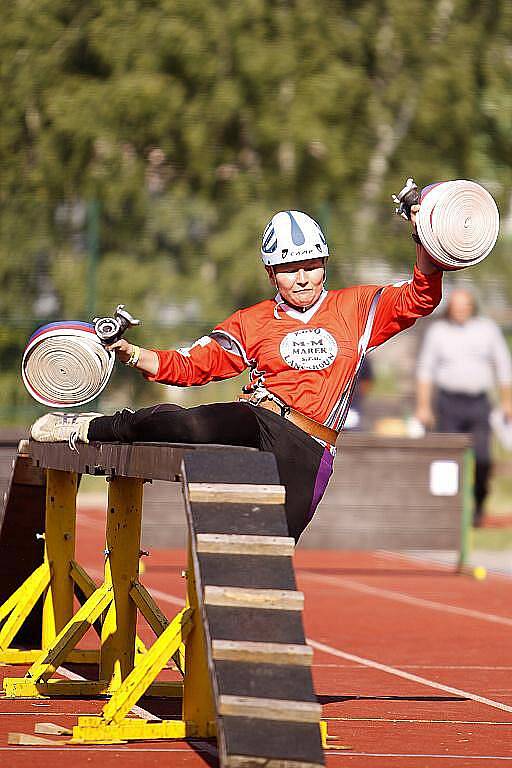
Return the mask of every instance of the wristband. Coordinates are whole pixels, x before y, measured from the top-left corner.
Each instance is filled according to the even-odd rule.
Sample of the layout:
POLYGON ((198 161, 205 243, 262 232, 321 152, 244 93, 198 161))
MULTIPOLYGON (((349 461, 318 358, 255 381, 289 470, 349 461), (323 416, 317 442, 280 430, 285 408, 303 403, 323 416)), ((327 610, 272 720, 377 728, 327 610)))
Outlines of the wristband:
POLYGON ((129 358, 126 362, 125 365, 129 367, 135 367, 139 361, 141 350, 139 346, 131 344, 132 350, 129 358))

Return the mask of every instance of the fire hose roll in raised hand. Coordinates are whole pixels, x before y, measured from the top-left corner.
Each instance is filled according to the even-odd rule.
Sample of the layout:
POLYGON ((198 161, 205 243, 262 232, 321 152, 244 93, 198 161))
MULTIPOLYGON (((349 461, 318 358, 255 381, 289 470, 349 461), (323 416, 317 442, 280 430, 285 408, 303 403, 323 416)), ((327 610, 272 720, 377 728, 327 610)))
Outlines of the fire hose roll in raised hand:
POLYGON ((62 321, 48 324, 36 330, 29 339, 22 360, 22 379, 30 395, 39 402, 52 407, 69 407, 82 406, 97 397, 105 388, 112 374, 116 354, 104 347, 120 338, 127 328, 138 325, 140 321, 136 320, 124 309, 124 305, 118 305, 113 317, 95 318, 93 324, 76 321, 62 321))
POLYGON ((420 207, 416 217, 417 234, 422 244, 435 263, 444 270, 457 270, 476 265, 485 259, 493 249, 499 233, 499 213, 494 199, 486 189, 476 182, 467 180, 457 180, 430 184, 420 192, 411 177, 399 194, 392 197, 398 205, 396 213, 406 218, 410 218, 411 207, 419 203, 420 207))

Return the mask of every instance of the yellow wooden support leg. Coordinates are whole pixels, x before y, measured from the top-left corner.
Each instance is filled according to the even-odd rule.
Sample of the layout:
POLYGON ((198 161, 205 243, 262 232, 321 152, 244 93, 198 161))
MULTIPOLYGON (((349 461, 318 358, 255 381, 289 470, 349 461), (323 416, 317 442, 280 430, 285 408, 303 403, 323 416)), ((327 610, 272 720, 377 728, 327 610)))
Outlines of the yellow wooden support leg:
POLYGON ((73 582, 70 574, 71 566, 75 551, 77 473, 48 469, 47 474, 44 563, 50 564, 52 577, 43 602, 42 648, 49 648, 58 634, 69 621, 73 612, 73 582))
MULTIPOLYGON (((97 587, 94 581, 80 565, 75 560, 71 564, 71 576, 75 584, 87 600, 97 588, 97 587)), ((138 636, 136 638, 136 652, 139 656, 147 651, 146 646, 138 636)), ((103 623, 104 617, 102 616, 99 621, 100 625, 103 623)), ((98 650, 97 661, 99 660, 99 652, 98 650)))
MULTIPOLYGON (((159 685, 152 682, 166 663, 182 642, 186 640, 192 624, 192 609, 184 608, 169 624, 142 659, 139 664, 128 676, 114 693, 104 708, 101 716, 83 716, 78 718, 78 724, 73 729, 73 737, 71 743, 116 743, 123 740, 135 740, 173 738, 185 738, 199 735, 195 724, 178 720, 166 720, 156 723, 126 717, 129 711, 145 692, 159 685)), ((166 695, 174 696, 182 694, 182 685, 165 683, 166 695)))
POLYGON ((169 621, 160 609, 146 588, 136 580, 130 591, 130 595, 140 612, 144 617, 157 637, 169 626, 169 621))
POLYGON ((140 536, 141 532, 143 481, 139 479, 118 477, 112 479, 109 483, 106 529, 106 544, 105 583, 113 588, 113 598, 102 625, 100 664, 100 679, 110 680, 111 690, 118 688, 134 667, 136 631, 136 607, 130 595, 130 591, 138 576, 140 536))
MULTIPOLYGON (((15 590, 11 595, 0 607, 0 625, 12 611, 15 606, 19 603, 23 596, 25 591, 25 587, 26 581, 15 590)), ((33 572, 27 581, 33 578, 34 574, 33 572)))
POLYGON ((97 586, 93 579, 90 577, 80 564, 73 560, 70 564, 70 575, 73 581, 86 598, 87 599, 92 595, 97 588, 97 586))
POLYGON ((191 620, 193 612, 191 608, 180 611, 151 647, 137 666, 124 681, 121 687, 114 692, 110 700, 103 709, 102 719, 105 724, 113 723, 119 724, 137 701, 145 692, 172 655, 177 649, 182 641, 186 638, 192 624, 191 620))
MULTIPOLYGON (((28 670, 26 678, 35 682, 48 680, 70 651, 92 625, 98 617, 109 605, 112 600, 112 588, 103 584, 85 603, 57 636, 51 649, 43 651, 38 659, 28 670)), ((9 681, 17 682, 16 678, 4 678, 4 689, 9 696, 9 681)))
MULTIPOLYGON (((15 648, 8 648, 0 652, 0 662, 10 665, 20 664, 25 665, 30 665, 39 660, 41 656, 41 649, 22 650, 15 648)), ((81 664, 93 664, 98 665, 99 661, 99 649, 74 649, 69 651, 66 657, 66 662, 81 664)))
POLYGON ((4 661, 1 652, 7 650, 26 619, 50 582, 50 569, 47 563, 42 563, 30 576, 11 596, 0 609, 0 622, 5 620, 0 633, 0 661, 4 661))
MULTIPOLYGON (((136 579, 130 591, 130 595, 137 608, 144 617, 154 632, 157 637, 161 634, 168 625, 169 621, 160 609, 146 588, 136 579)), ((147 648, 137 635, 136 640, 136 652, 135 663, 138 664, 142 654, 147 653, 147 648)))
POLYGON ((194 611, 194 617, 193 626, 185 644, 185 664, 183 706, 183 720, 187 722, 195 722, 198 737, 207 737, 213 735, 216 717, 206 651, 206 639, 204 633, 203 622, 199 608, 190 547, 189 543, 187 578, 187 603, 194 611))
POLYGON ((132 740, 183 739, 196 736, 193 725, 180 720, 165 720, 158 722, 129 718, 124 719, 119 725, 102 725, 101 719, 93 716, 82 716, 77 719, 79 724, 73 728, 73 736, 69 744, 114 744, 132 740))

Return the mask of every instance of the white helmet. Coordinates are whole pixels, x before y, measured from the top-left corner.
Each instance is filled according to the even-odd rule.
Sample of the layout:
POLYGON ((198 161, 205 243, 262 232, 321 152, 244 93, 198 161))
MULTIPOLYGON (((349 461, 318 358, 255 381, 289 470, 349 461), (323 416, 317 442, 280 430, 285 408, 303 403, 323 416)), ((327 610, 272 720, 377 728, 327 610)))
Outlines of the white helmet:
POLYGON ((329 255, 327 243, 320 227, 317 222, 305 213, 297 211, 281 211, 274 215, 263 233, 261 251, 263 263, 269 266, 321 257, 327 259, 329 255))

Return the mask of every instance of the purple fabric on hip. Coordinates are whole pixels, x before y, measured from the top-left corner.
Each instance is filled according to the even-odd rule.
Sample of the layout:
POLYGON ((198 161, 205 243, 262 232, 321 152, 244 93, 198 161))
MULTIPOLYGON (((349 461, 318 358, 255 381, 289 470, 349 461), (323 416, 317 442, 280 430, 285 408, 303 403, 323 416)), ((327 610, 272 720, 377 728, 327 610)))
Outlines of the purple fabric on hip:
POLYGON ((317 507, 323 496, 333 470, 333 464, 334 458, 328 449, 326 448, 323 454, 316 477, 312 501, 308 517, 308 522, 312 519, 317 507))

